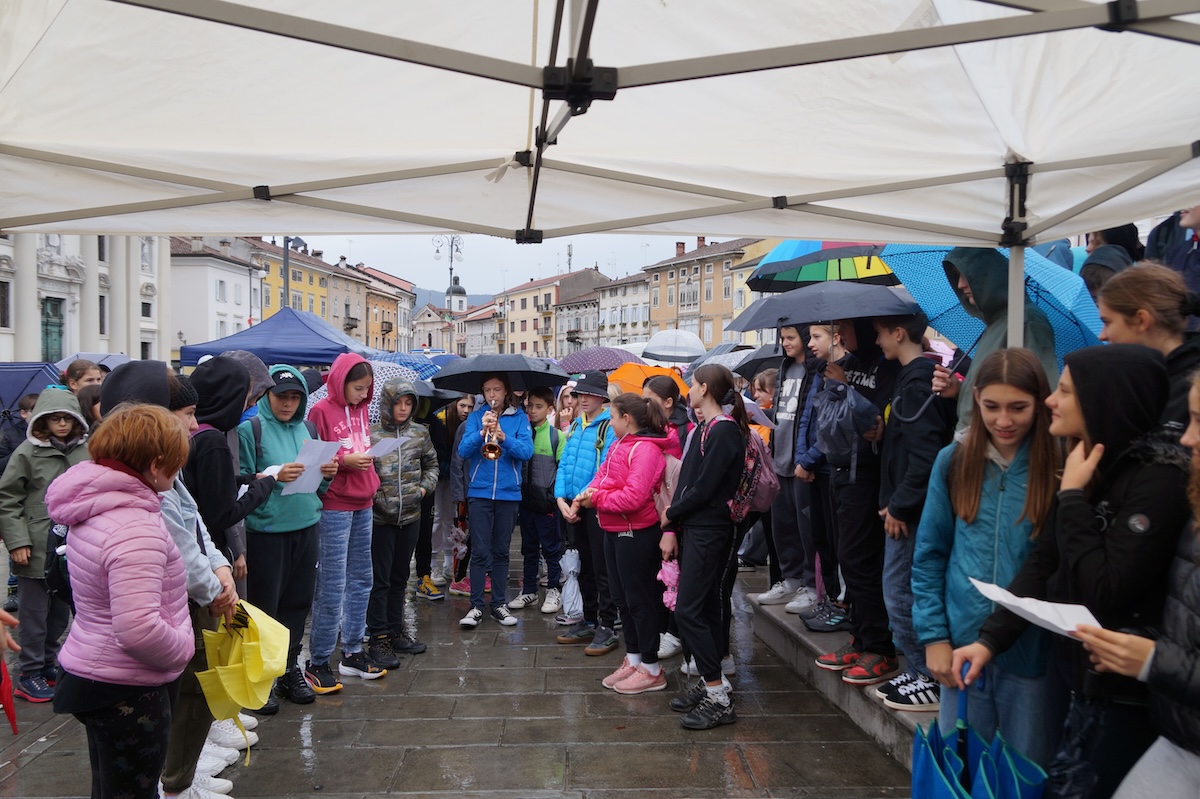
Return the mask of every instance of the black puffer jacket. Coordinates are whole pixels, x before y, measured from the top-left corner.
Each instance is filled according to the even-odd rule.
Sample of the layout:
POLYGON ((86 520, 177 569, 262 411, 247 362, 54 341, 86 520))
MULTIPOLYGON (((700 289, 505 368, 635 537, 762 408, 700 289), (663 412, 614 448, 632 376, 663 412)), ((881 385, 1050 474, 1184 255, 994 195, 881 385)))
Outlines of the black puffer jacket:
POLYGON ((1200 547, 1194 527, 1189 527, 1181 536, 1169 577, 1167 599, 1163 613, 1163 632, 1157 643, 1148 682, 1152 693, 1151 708, 1157 728, 1167 739, 1200 756, 1200 547))

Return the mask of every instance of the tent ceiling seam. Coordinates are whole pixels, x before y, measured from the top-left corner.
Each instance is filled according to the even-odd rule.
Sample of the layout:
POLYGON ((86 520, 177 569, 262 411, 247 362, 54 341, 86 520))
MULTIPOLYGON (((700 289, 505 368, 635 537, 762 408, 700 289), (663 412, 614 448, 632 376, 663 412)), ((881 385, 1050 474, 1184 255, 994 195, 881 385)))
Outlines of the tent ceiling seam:
POLYGON ((308 196, 294 195, 280 198, 280 202, 325 209, 353 215, 417 224, 429 225, 440 230, 482 234, 506 238, 511 238, 514 232, 509 229, 471 223, 460 220, 401 212, 308 196))
MULTIPOLYGON (((1200 26, 1167 17, 1153 20, 1140 19, 1136 22, 1126 23, 1122 29, 1151 36, 1193 44, 1200 44, 1200 26)), ((1053 11, 1070 8, 1086 7, 1092 5, 1081 0, 977 0, 989 4, 1012 9, 1033 12, 1053 11)))
POLYGON ((788 207, 789 212, 809 213, 877 224, 889 227, 907 229, 920 232, 933 233, 962 237, 997 246, 1000 238, 999 234, 932 223, 928 223, 892 216, 885 216, 810 204, 795 207, 788 207))

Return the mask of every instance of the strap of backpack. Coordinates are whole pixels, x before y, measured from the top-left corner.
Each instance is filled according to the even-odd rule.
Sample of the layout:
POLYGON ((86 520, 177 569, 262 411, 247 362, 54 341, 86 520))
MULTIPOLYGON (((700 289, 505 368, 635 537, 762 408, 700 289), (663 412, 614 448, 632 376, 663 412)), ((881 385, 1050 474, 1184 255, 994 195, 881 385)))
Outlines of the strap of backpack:
POLYGON ((557 463, 557 455, 559 444, 559 432, 555 426, 551 425, 549 430, 549 434, 551 447, 551 457, 555 458, 557 463))
POLYGON ((264 455, 262 444, 262 420, 257 414, 250 419, 253 439, 255 444, 256 461, 255 462, 256 467, 262 462, 264 455))
POLYGON ((595 442, 596 458, 596 468, 598 469, 602 459, 602 455, 605 443, 605 439, 609 426, 609 420, 602 420, 598 426, 595 442))

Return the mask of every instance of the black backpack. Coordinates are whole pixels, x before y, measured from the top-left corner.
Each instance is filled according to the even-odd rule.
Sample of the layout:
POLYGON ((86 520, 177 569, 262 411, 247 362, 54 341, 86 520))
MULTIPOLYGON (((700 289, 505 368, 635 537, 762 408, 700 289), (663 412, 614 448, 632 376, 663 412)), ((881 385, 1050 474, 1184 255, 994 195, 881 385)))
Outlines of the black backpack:
MULTIPOLYGON (((255 445, 256 457, 255 465, 257 467, 264 457, 264 452, 262 446, 262 422, 260 416, 256 415, 250 418, 252 434, 255 445)), ((312 421, 305 419, 304 424, 313 440, 320 440, 316 426, 312 421)))
POLYGON ((69 529, 66 525, 54 523, 48 534, 44 573, 47 589, 50 593, 68 604, 73 613, 75 609, 69 575, 65 548, 65 544, 69 529))
POLYGON ((550 424, 549 435, 552 454, 548 456, 535 453, 523 466, 522 495, 521 506, 535 513, 553 513, 557 507, 554 491, 558 464, 555 457, 559 444, 559 431, 550 424))

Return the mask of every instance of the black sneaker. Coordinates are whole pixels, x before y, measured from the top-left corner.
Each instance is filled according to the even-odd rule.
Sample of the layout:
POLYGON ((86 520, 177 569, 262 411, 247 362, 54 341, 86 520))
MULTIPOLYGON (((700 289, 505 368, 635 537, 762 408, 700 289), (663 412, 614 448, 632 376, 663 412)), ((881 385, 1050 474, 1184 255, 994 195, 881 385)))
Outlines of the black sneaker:
POLYGON ((391 638, 386 632, 370 636, 367 656, 373 663, 385 669, 400 667, 400 660, 394 652, 391 638))
POLYGON ((42 677, 46 682, 48 686, 53 687, 56 685, 58 673, 58 668, 56 664, 51 663, 44 666, 41 672, 42 677))
POLYGON ((310 662, 306 663, 305 678, 314 692, 318 695, 340 691, 343 687, 341 682, 332 670, 327 662, 319 665, 310 662))
POLYGON ((3 610, 9 613, 14 613, 18 612, 19 608, 16 586, 9 586, 6 598, 3 606, 3 610))
POLYGON ((676 712, 687 713, 695 709, 707 695, 705 680, 701 679, 687 686, 684 694, 672 698, 669 703, 670 709, 676 712))
POLYGON ((344 652, 339 667, 339 673, 343 676, 356 676, 366 680, 372 680, 380 678, 386 675, 387 671, 371 661, 364 652, 360 651, 350 654, 344 652))
POLYGON ((833 632, 851 630, 849 609, 840 605, 833 601, 826 598, 811 617, 801 617, 806 628, 814 632, 833 632))
POLYGON ((680 719, 682 726, 688 729, 701 730, 711 729, 718 726, 735 723, 736 719, 732 701, 731 699, 728 705, 722 705, 706 695, 697 706, 680 719))
POLYGON ((504 626, 513 626, 518 623, 518 619, 510 612, 506 606, 500 605, 491 609, 490 614, 493 619, 504 626))
POLYGON ((309 704, 315 701, 315 692, 306 679, 304 675, 298 667, 294 666, 285 672, 283 676, 277 680, 275 691, 279 697, 287 699, 296 704, 309 704))
POLYGON ((399 654, 415 655, 423 653, 427 650, 427 645, 408 634, 404 633, 399 635, 392 635, 390 639, 393 651, 399 654))
POLYGON ((888 692, 884 699, 885 705, 896 710, 926 712, 937 712, 940 708, 940 685, 925 679, 921 675, 907 681, 892 691, 888 692))
POLYGON ((253 708, 248 709, 251 713, 264 716, 272 716, 278 713, 280 706, 279 694, 281 678, 275 681, 267 701, 264 705, 257 709, 253 708))

